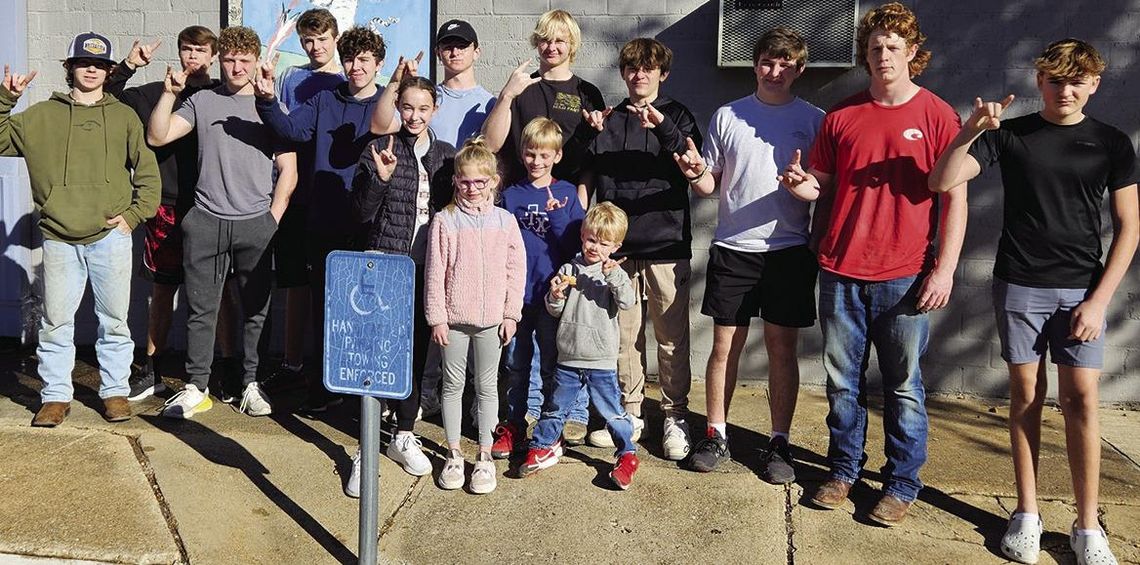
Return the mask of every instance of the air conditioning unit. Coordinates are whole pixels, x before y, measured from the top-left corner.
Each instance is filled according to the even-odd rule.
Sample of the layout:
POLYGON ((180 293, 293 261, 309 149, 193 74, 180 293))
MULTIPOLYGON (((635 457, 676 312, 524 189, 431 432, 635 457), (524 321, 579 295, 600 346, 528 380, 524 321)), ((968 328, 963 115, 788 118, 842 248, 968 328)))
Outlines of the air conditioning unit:
POLYGON ((809 49, 809 65, 816 67, 851 67, 855 65, 855 36, 858 14, 858 0, 718 0, 720 5, 718 21, 718 67, 753 67, 752 51, 756 41, 762 34, 773 27, 784 26, 797 31, 804 37, 809 49))

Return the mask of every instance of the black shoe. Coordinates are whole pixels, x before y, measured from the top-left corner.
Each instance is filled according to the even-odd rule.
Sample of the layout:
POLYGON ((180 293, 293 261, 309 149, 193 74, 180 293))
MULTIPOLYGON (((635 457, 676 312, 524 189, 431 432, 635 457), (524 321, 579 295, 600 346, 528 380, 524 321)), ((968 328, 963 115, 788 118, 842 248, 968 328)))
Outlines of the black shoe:
POLYGON ((156 377, 155 373, 151 367, 144 367, 139 370, 132 372, 128 382, 130 389, 127 397, 129 401, 141 401, 153 395, 165 392, 166 388, 162 381, 156 377))
POLYGON ((711 472, 722 462, 730 458, 730 454, 726 439, 715 429, 709 428, 707 437, 697 442, 687 460, 689 469, 699 472, 711 472))
POLYGON ((302 372, 303 367, 293 368, 282 362, 281 366, 260 383, 260 387, 269 394, 280 395, 287 392, 302 392, 307 386, 306 381, 302 372))
POLYGON ((788 484, 795 481, 794 461, 790 454, 789 447, 787 440, 781 436, 773 438, 761 455, 760 463, 761 467, 761 479, 773 484, 788 484))
POLYGON ((307 414, 318 414, 326 412, 331 408, 341 404, 344 400, 342 395, 329 392, 325 389, 311 392, 306 400, 296 411, 307 414))

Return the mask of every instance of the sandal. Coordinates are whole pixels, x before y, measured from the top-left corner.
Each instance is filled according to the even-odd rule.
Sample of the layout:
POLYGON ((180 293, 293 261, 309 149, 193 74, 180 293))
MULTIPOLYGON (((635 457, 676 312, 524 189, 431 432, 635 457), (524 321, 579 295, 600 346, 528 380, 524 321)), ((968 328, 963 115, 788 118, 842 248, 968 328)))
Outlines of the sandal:
POLYGON ((1099 533, 1078 535, 1075 521, 1070 534, 1070 545, 1076 556, 1078 565, 1119 565, 1110 549, 1106 535, 1102 529, 1099 533))
POLYGON ((1007 557, 1018 562, 1032 565, 1037 563, 1040 551, 1040 542, 1043 530, 1043 523, 1039 517, 1025 517, 1015 513, 1011 517, 1006 531, 1001 540, 1001 551, 1007 557))

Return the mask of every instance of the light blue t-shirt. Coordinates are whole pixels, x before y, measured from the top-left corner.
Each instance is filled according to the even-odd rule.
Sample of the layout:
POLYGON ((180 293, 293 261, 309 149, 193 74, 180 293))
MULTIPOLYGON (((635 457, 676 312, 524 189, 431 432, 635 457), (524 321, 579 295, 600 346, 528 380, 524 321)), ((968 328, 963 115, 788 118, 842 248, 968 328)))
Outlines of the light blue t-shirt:
POLYGON ((431 122, 431 128, 439 140, 445 141, 459 148, 466 139, 478 135, 485 120, 495 103, 495 97, 480 85, 468 90, 455 90, 439 84, 437 90, 439 107, 431 122))
POLYGON ((768 252, 808 243, 810 224, 810 203, 798 200, 777 181, 777 177, 791 161, 797 148, 801 151, 801 165, 808 170, 807 155, 824 117, 824 111, 799 98, 780 106, 766 105, 753 94, 720 107, 711 118, 702 154, 712 173, 720 175, 720 194, 717 225, 712 244, 743 252, 768 252))

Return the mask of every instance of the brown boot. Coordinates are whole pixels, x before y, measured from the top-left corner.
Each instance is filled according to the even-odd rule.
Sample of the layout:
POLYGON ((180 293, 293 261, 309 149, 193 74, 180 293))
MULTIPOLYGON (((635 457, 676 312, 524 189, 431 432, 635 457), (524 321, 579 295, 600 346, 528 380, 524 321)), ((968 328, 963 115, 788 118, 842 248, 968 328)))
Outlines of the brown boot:
POLYGON ((128 420, 133 416, 127 398, 123 396, 116 396, 103 399, 104 409, 103 417, 110 422, 120 422, 128 420))
POLYGON ((891 527, 897 525, 902 522, 906 515, 912 502, 905 502, 892 495, 884 494, 872 511, 869 516, 870 519, 884 526, 891 527))
POLYGON ((812 499, 814 504, 824 509, 831 510, 837 509, 845 503, 852 485, 843 481, 836 479, 830 479, 821 486, 812 499))
POLYGON ((37 427, 54 427, 62 423, 70 411, 70 402, 44 402, 33 420, 31 425, 37 427))

